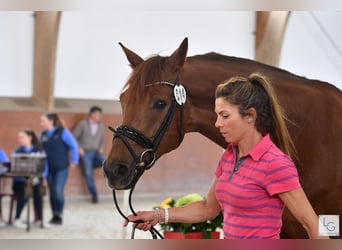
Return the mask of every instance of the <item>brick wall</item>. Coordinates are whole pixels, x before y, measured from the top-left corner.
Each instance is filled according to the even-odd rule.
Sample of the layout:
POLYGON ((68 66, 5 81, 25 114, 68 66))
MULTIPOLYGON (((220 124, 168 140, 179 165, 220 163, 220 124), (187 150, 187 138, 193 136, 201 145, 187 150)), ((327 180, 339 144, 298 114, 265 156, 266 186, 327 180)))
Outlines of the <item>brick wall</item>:
MULTIPOLYGON (((173 151, 161 157, 153 167, 142 176, 135 189, 136 193, 143 192, 155 193, 194 192, 199 192, 205 195, 209 187, 214 176, 214 169, 223 150, 217 146, 206 138, 196 133, 191 133, 186 135, 184 140, 180 147, 173 151)), ((0 147, 5 150, 8 155, 18 146, 17 137, 18 131, 24 128, 28 128, 32 129, 38 134, 42 131, 39 123, 42 112, 22 111, 0 111, 0 147)), ((66 186, 66 195, 89 195, 87 189, 85 181, 82 175, 82 170, 78 167, 74 169, 71 169, 66 186)), ((87 113, 59 113, 60 117, 64 120, 65 126, 71 130, 75 127, 77 123, 87 115, 87 113)), ((111 190, 106 186, 102 173, 102 169, 95 169, 94 175, 97 187, 100 194, 104 195, 111 194, 111 190)), ((121 123, 121 115, 109 114, 104 113, 103 118, 105 125, 115 127, 121 123)), ((112 138, 112 134, 108 129, 106 132, 106 154, 110 150, 112 138)))

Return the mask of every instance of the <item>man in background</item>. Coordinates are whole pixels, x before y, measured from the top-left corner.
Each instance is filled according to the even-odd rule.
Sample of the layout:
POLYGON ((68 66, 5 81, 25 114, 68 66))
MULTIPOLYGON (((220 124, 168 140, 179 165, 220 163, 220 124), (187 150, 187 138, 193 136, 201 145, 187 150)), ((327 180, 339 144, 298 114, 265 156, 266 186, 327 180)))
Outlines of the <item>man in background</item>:
POLYGON ((103 162, 105 158, 104 152, 105 138, 105 134, 104 125, 101 121, 102 115, 102 109, 97 106, 92 106, 89 111, 88 117, 80 121, 74 130, 73 134, 76 139, 78 143, 80 157, 84 172, 88 188, 92 196, 92 203, 98 203, 98 196, 94 180, 94 176, 93 172, 94 168, 101 167, 103 162))

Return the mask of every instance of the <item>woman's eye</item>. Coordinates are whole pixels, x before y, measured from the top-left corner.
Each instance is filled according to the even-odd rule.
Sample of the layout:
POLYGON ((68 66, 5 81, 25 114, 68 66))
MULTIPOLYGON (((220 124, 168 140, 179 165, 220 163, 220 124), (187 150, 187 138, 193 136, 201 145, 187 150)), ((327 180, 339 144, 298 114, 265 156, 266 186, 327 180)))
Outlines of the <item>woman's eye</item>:
POLYGON ((166 102, 162 100, 156 100, 153 105, 153 107, 154 109, 161 110, 165 108, 166 104, 166 102))

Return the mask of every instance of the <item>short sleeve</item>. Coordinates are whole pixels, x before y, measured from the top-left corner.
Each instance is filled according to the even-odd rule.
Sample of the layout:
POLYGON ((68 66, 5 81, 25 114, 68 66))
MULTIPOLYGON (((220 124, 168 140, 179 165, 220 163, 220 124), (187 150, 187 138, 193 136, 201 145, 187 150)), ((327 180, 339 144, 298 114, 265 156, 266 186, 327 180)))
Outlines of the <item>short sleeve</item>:
POLYGON ((285 156, 274 160, 269 164, 265 178, 265 188, 271 196, 277 194, 293 190, 298 188, 301 186, 299 181, 298 172, 296 167, 293 161, 289 157, 285 156))

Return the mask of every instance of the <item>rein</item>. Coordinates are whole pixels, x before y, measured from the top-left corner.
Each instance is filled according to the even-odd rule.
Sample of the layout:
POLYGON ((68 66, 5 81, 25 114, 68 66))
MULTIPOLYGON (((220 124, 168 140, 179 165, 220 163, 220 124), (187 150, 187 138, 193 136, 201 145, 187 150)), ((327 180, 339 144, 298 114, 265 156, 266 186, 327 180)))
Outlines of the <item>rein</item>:
MULTIPOLYGON (((143 133, 136 129, 127 125, 121 125, 115 129, 110 126, 108 127, 113 133, 113 140, 117 137, 121 139, 129 151, 135 164, 135 174, 132 187, 129 194, 129 205, 131 212, 135 215, 137 215, 132 206, 131 200, 133 191, 138 180, 143 175, 144 171, 150 169, 154 165, 156 158, 156 152, 161 141, 169 126, 170 125, 176 110, 177 104, 180 106, 180 115, 179 138, 179 142, 180 144, 183 137, 183 109, 186 99, 186 92, 183 86, 179 84, 179 73, 177 75, 175 83, 165 82, 165 81, 153 83, 154 84, 145 85, 145 87, 151 86, 155 84, 164 84, 173 88, 173 99, 165 118, 158 130, 153 140, 146 137, 143 133), (131 145, 128 141, 129 139, 135 142, 140 146, 145 149, 139 156, 135 153, 131 145), (149 162, 144 161, 144 157, 146 154, 150 154, 149 162)), ((128 221, 128 217, 123 214, 118 204, 115 189, 113 189, 113 197, 114 203, 121 216, 128 221)), ((163 239, 162 235, 153 227, 151 227, 150 232, 153 238, 157 240, 157 236, 163 239)), ((131 239, 134 239, 135 228, 137 224, 142 222, 137 221, 133 226, 131 237, 131 239)))

